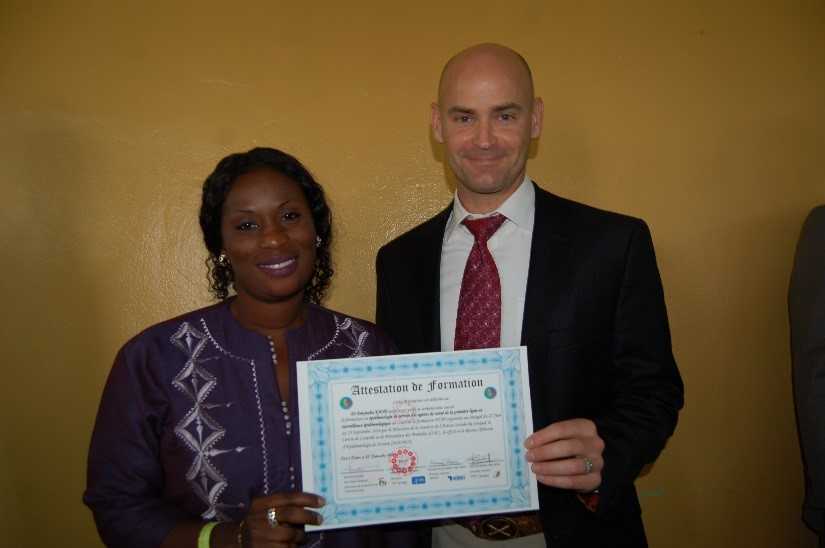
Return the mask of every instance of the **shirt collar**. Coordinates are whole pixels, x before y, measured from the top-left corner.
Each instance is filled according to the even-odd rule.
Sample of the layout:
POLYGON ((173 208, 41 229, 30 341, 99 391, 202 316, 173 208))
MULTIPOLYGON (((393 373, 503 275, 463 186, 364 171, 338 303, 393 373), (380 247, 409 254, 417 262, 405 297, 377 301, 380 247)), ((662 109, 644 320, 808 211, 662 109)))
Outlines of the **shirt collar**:
POLYGON ((507 220, 524 229, 531 227, 535 209, 535 190, 530 179, 526 175, 522 182, 514 193, 507 198, 496 210, 482 215, 469 213, 462 205, 456 191, 453 202, 453 208, 445 229, 445 240, 449 239, 455 230, 465 218, 481 218, 490 216, 496 213, 503 215, 507 220))

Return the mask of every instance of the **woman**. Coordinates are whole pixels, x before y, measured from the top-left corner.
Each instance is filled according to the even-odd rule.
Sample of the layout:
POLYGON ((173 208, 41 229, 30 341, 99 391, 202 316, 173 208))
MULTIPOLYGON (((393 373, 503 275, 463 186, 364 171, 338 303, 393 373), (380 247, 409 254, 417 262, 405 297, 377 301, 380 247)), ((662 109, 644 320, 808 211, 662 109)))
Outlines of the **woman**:
POLYGON ((320 515, 310 509, 324 505, 320 496, 300 492, 301 480, 295 365, 296 361, 386 354, 392 345, 372 324, 319 307, 332 274, 330 263, 331 216, 321 187, 296 158, 274 149, 260 148, 224 158, 204 183, 200 222, 209 256, 211 289, 221 303, 154 325, 127 343, 119 352, 104 391, 91 444, 85 502, 92 510, 102 539, 109 547, 210 547, 341 546, 413 546, 413 532, 386 528, 364 528, 305 535, 303 524, 320 524, 320 515), (228 299, 230 284, 237 294, 228 299))

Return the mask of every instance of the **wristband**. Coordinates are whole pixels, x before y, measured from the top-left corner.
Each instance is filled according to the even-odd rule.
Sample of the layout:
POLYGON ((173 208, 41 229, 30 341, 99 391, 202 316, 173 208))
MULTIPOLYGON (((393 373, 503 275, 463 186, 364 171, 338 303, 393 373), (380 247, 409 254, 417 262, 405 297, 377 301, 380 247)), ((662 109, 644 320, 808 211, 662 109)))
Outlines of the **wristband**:
POLYGON ((198 536, 197 548, 210 548, 210 540, 212 531, 218 523, 216 522, 209 522, 202 527, 198 536))

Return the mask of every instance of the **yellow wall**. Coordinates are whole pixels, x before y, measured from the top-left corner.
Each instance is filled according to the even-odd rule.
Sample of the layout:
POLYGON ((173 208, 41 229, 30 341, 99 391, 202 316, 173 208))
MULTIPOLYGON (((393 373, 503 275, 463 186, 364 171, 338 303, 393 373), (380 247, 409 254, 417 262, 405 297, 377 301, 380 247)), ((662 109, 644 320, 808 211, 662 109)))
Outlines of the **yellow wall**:
POLYGON ((0 383, 0 543, 10 546, 98 546, 89 512, 81 504, 87 445, 100 391, 116 348, 143 326, 208 302, 196 214, 201 181, 222 155, 257 145, 279 146, 303 158, 328 189, 337 222, 337 276, 329 305, 372 318, 374 298, 373 256, 382 243, 441 208, 450 197, 442 165, 428 133, 428 107, 442 62, 454 51, 479 41, 499 41, 519 49, 530 61, 547 108, 544 132, 529 172, 545 187, 566 196, 646 218, 652 227, 668 299, 676 354, 687 385, 687 403, 676 435, 653 470, 639 482, 652 547, 791 546, 798 544, 801 477, 791 398, 785 294, 795 240, 806 210, 825 199, 825 6, 821 1, 728 3, 712 1, 644 2, 478 1, 358 2, 247 2, 229 10, 227 2, 37 2, 0 0, 0 255, 4 262, 0 283, 5 310, 0 323, 3 368, 0 383))

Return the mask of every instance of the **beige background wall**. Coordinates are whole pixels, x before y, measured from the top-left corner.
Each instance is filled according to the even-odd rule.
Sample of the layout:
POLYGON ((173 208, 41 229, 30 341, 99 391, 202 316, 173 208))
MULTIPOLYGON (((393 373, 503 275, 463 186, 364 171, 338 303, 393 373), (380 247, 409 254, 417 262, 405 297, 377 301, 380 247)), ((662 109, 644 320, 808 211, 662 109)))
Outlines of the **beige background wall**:
POLYGON ((85 454, 102 384, 117 348, 141 327, 208 302, 196 211, 201 181, 222 155, 257 145, 274 145, 299 155, 327 187, 335 213, 337 276, 329 305, 371 319, 374 307, 373 257, 379 245, 441 208, 451 196, 438 155, 428 136, 428 107, 442 62, 454 51, 479 41, 499 41, 520 50, 530 61, 546 105, 545 131, 529 170, 541 185, 559 194, 645 218, 651 224, 667 294, 676 354, 687 385, 687 403, 676 435, 650 473, 638 481, 652 547, 795 546, 800 543, 799 509, 802 485, 791 398, 785 295, 795 240, 806 210, 825 201, 825 9, 822 1, 730 3, 712 1, 642 2, 477 1, 473 2, 248 2, 230 10, 223 2, 37 2, 0 0, 0 217, 2 378, 0 385, 0 544, 11 546, 98 546, 90 514, 79 502, 85 479, 85 454))

